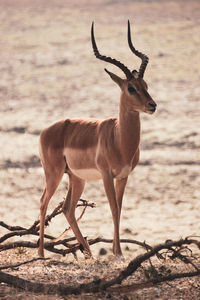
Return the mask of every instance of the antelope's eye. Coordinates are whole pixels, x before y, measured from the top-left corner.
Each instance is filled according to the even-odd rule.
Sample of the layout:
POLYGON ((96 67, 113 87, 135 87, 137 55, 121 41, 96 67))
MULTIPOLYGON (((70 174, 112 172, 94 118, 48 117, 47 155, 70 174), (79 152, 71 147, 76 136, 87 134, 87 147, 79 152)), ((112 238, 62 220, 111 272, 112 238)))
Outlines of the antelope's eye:
POLYGON ((136 91, 134 87, 130 85, 128 87, 128 91, 130 94, 134 94, 136 91))

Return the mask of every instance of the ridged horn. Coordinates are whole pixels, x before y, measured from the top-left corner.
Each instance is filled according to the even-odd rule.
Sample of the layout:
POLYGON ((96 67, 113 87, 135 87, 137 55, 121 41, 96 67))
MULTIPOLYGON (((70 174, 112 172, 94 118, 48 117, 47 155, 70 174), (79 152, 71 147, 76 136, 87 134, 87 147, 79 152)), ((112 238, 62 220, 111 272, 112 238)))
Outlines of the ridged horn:
POLYGON ((93 21, 91 28, 91 38, 93 50, 96 57, 97 58, 104 61, 112 64, 118 67, 123 71, 126 76, 126 77, 128 80, 132 78, 133 76, 130 70, 123 64, 119 61, 110 57, 105 56, 100 54, 98 49, 96 43, 94 35, 94 23, 93 21))
POLYGON ((138 77, 143 78, 145 70, 147 66, 149 59, 146 55, 142 53, 135 49, 135 48, 132 43, 131 36, 131 34, 130 23, 128 19, 128 41, 129 47, 134 54, 140 58, 141 58, 142 62, 139 69, 138 76, 138 77))

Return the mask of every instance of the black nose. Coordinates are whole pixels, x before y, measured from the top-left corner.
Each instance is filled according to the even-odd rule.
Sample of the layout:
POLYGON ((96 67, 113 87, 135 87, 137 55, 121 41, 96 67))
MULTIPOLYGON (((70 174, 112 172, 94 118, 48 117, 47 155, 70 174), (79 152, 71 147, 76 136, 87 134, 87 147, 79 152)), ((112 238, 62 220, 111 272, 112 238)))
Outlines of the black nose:
POLYGON ((155 103, 151 102, 149 102, 148 105, 150 109, 150 110, 154 112, 156 110, 156 106, 157 106, 155 103))

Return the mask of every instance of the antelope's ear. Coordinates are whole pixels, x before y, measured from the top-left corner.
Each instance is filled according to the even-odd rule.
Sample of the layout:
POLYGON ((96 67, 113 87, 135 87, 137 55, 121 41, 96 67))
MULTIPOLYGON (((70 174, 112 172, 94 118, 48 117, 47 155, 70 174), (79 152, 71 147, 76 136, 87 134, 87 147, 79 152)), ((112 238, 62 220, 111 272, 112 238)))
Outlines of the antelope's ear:
POLYGON ((118 76, 111 72, 106 69, 104 69, 110 76, 113 81, 118 84, 118 85, 122 90, 123 82, 125 80, 122 79, 118 76))

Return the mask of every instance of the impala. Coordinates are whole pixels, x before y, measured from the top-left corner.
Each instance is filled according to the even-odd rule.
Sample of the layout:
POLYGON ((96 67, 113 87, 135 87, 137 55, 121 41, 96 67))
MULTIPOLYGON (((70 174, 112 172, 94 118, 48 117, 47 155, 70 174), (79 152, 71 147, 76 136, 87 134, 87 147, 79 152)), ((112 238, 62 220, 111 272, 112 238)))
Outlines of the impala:
POLYGON ((75 209, 85 186, 85 181, 102 179, 105 191, 111 210, 114 226, 113 252, 115 256, 123 258, 120 243, 119 232, 120 216, 122 204, 122 200, 128 176, 138 163, 139 159, 140 127, 140 112, 152 114, 156 111, 156 104, 147 91, 147 83, 142 79, 148 62, 148 57, 135 49, 131 40, 130 24, 128 20, 128 43, 132 52, 141 59, 141 63, 139 71, 131 71, 123 64, 119 61, 110 57, 104 56, 99 53, 94 36, 94 25, 92 22, 91 33, 91 38, 93 50, 96 58, 112 64, 116 66, 122 70, 127 78, 123 79, 111 72, 105 69, 113 81, 120 87, 121 91, 119 110, 119 118, 109 118, 102 121, 96 120, 72 119, 65 119, 54 124, 41 132, 40 139, 40 152, 41 162, 45 173, 46 185, 40 201, 40 239, 38 252, 40 256, 44 257, 44 235, 45 217, 49 201, 55 192, 65 172, 69 175, 69 186, 67 195, 63 205, 63 212, 77 240, 80 244, 83 250, 84 256, 87 258, 92 256, 87 240, 83 237, 75 218, 75 209))

